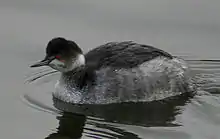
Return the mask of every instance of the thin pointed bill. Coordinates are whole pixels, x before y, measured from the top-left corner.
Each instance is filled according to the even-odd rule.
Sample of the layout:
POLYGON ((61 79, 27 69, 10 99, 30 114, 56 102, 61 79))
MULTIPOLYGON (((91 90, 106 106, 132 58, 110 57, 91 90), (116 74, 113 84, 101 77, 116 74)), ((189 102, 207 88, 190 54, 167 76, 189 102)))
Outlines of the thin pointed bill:
POLYGON ((49 64, 54 58, 50 57, 52 58, 45 58, 45 59, 30 66, 31 68, 44 66, 48 66, 49 64))

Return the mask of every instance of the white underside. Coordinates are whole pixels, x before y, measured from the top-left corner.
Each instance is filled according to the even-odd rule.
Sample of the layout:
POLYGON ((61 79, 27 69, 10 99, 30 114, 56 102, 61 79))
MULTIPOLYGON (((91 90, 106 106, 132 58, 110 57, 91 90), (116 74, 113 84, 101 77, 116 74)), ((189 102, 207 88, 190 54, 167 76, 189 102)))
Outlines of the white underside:
POLYGON ((96 72, 97 80, 97 85, 90 88, 89 90, 85 87, 83 91, 77 90, 74 88, 70 88, 65 83, 65 85, 58 82, 56 86, 56 90, 53 95, 57 98, 62 100, 66 102, 75 103, 103 104, 112 103, 126 102, 131 101, 135 102, 140 101, 150 101, 163 99, 172 96, 178 95, 187 91, 191 91, 194 89, 189 74, 189 69, 186 63, 182 60, 178 58, 170 59, 160 57, 147 62, 142 64, 137 67, 130 69, 123 69, 117 70, 110 68, 105 68, 100 70, 96 72))

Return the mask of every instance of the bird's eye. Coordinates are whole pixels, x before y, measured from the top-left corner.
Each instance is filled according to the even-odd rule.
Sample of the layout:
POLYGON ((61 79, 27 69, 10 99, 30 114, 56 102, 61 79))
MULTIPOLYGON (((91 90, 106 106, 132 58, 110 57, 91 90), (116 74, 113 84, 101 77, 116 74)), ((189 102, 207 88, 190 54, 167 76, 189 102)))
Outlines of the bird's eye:
POLYGON ((62 62, 66 62, 65 61, 60 55, 56 55, 55 58, 60 61, 62 62))
POLYGON ((61 59, 61 56, 60 55, 56 55, 55 58, 59 60, 61 59))

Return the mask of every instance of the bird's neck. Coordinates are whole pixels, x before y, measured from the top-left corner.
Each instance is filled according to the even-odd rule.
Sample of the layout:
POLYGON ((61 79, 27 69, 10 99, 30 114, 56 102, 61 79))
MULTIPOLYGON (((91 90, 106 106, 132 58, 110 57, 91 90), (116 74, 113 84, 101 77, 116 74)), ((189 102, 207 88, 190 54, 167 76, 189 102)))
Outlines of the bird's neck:
POLYGON ((77 70, 79 68, 83 66, 85 66, 86 61, 85 60, 85 56, 82 54, 78 54, 75 59, 73 59, 71 68, 71 72, 73 70, 77 70))
POLYGON ((82 89, 86 84, 85 85, 86 79, 86 70, 85 65, 83 65, 81 66, 76 68, 71 71, 67 72, 61 74, 61 82, 64 84, 70 86, 68 87, 73 87, 82 89))

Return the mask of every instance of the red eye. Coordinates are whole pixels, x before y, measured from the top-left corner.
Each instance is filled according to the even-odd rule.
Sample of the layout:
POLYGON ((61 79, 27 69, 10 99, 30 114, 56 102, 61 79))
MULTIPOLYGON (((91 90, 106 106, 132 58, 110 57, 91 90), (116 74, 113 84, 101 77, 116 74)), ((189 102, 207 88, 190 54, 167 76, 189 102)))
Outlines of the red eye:
POLYGON ((61 60, 61 56, 60 55, 56 55, 55 58, 59 60, 60 58, 61 60))
POLYGON ((64 62, 65 60, 62 59, 60 55, 57 55, 54 57, 60 61, 64 62))

